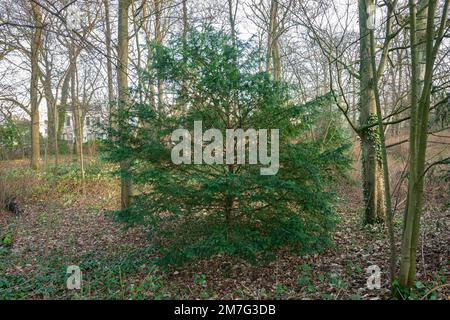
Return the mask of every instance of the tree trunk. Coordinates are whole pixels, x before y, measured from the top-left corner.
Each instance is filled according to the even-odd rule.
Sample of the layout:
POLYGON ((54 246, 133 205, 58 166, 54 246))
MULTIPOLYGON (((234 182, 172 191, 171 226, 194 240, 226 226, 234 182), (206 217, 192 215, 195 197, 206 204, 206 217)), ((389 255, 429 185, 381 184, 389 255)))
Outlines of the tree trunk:
POLYGON ((112 56, 111 33, 110 15, 109 10, 109 0, 104 0, 105 14, 105 35, 106 49, 107 57, 106 61, 107 71, 108 95, 108 98, 110 105, 114 99, 113 81, 112 60, 112 56))
POLYGON ((80 107, 78 100, 77 83, 77 69, 76 64, 77 64, 74 47, 72 43, 71 56, 71 97, 73 116, 74 120, 76 147, 76 154, 78 155, 78 159, 80 167, 81 178, 82 190, 84 194, 84 182, 85 178, 84 169, 84 163, 83 140, 83 126, 80 107))
POLYGON ((187 0, 183 0, 182 6, 183 18, 183 38, 186 42, 188 29, 189 28, 188 21, 188 13, 187 4, 187 0))
MULTIPOLYGON (((186 50, 186 46, 188 33, 189 26, 188 21, 188 15, 187 0, 183 0, 182 5, 182 11, 183 31, 182 29, 183 43, 184 51, 186 50)), ((182 87, 182 95, 181 93, 182 98, 180 99, 181 109, 183 113, 187 111, 186 98, 188 91, 187 83, 183 78, 182 87)), ((183 59, 185 63, 187 62, 186 58, 187 57, 183 56, 183 59)))
POLYGON ((40 131, 39 125, 40 119, 39 112, 38 93, 39 71, 38 60, 41 41, 42 27, 42 17, 40 7, 35 2, 31 2, 31 6, 35 23, 35 27, 31 44, 31 74, 30 93, 31 115, 31 143, 32 147, 31 162, 31 166, 34 170, 39 168, 40 152, 40 131))
MULTIPOLYGON (((229 18, 230 27, 231 31, 231 36, 233 47, 236 48, 236 33, 235 14, 235 10, 233 10, 233 4, 233 0, 228 0, 229 18)), ((236 3, 236 7, 234 9, 236 9, 238 4, 239 3, 236 3)))
POLYGON ((69 93, 69 88, 71 77, 71 71, 69 70, 63 82, 61 90, 61 102, 59 107, 58 116, 58 126, 57 137, 58 141, 61 141, 62 133, 64 126, 66 116, 67 108, 67 104, 69 93))
POLYGON ((427 146, 428 128, 433 70, 436 54, 443 37, 443 31, 446 24, 449 4, 449 0, 445 1, 439 31, 435 33, 435 18, 436 0, 421 0, 418 8, 415 0, 409 0, 410 17, 411 63, 412 72, 411 81, 411 111, 409 147, 409 174, 407 203, 405 211, 404 227, 402 241, 399 281, 401 287, 409 289, 414 284, 416 272, 416 254, 419 236, 421 215, 423 204, 423 196, 425 165, 425 159, 427 146), (438 35, 435 41, 435 34, 438 35))
MULTIPOLYGON (((390 281, 392 284, 395 279, 396 265, 397 260, 393 222, 393 214, 391 202, 389 171, 388 159, 385 141, 385 129, 383 123, 383 117, 379 91, 378 89, 379 79, 381 75, 378 71, 376 65, 376 51, 375 34, 372 29, 370 32, 370 47, 372 71, 372 77, 374 84, 374 88, 378 129, 380 140, 379 148, 380 148, 382 166, 383 188, 384 202, 386 213, 386 221, 388 228, 388 232, 390 248, 390 281)), ((388 8, 388 14, 386 32, 386 37, 388 37, 392 30, 391 25, 391 21, 394 9, 388 8)), ((382 60, 380 63, 381 69, 384 64, 386 62, 382 60)))
POLYGON ((132 11, 132 21, 134 37, 135 43, 136 61, 138 88, 139 100, 141 104, 145 103, 143 92, 143 88, 145 87, 145 81, 144 76, 142 72, 142 50, 140 42, 141 34, 139 32, 142 26, 140 24, 142 19, 145 19, 145 16, 140 17, 138 13, 143 9, 142 6, 138 9, 133 1, 131 5, 132 11))
POLYGON ((362 159, 362 174, 365 208, 364 221, 368 224, 385 221, 386 215, 384 193, 384 186, 381 155, 379 130, 378 126, 373 126, 377 121, 375 92, 373 75, 376 73, 371 64, 370 35, 370 31, 367 26, 368 20, 367 8, 373 4, 374 0, 359 0, 360 41, 360 128, 371 127, 364 129, 360 132, 362 159))
POLYGON ((279 80, 281 72, 281 67, 279 59, 279 52, 277 32, 277 25, 278 5, 278 1, 272 0, 271 2, 269 20, 269 25, 267 49, 266 64, 266 71, 273 76, 274 80, 279 80))
POLYGON ((52 75, 51 69, 49 63, 47 59, 43 59, 45 60, 45 74, 42 79, 43 85, 47 106, 47 129, 46 152, 51 153, 53 152, 55 156, 55 166, 57 166, 59 161, 58 138, 58 131, 59 117, 57 105, 57 102, 53 94, 51 81, 52 75))
MULTIPOLYGON (((161 24, 162 8, 162 4, 161 0, 154 0, 155 14, 155 41, 157 44, 161 44, 163 39, 161 24)), ((163 83, 159 76, 156 80, 157 80, 157 86, 158 106, 158 110, 162 110, 162 109, 164 105, 164 100, 163 83)))
MULTIPOLYGON (((117 73, 119 108, 125 109, 128 102, 128 43, 128 9, 130 5, 130 0, 119 0, 118 15, 118 68, 117 73)), ((120 165, 122 173, 121 178, 121 206, 123 210, 130 206, 132 190, 131 180, 125 175, 129 169, 129 163, 126 161, 122 161, 120 165)), ((122 124, 118 123, 119 127, 122 124)))
POLYGON ((278 81, 281 80, 281 65, 280 48, 278 39, 277 38, 274 42, 273 51, 273 76, 274 80, 278 81))
POLYGON ((59 123, 59 115, 56 100, 53 105, 54 118, 54 122, 53 127, 54 127, 53 131, 53 135, 55 158, 55 167, 58 166, 59 162, 59 143, 58 139, 59 123))

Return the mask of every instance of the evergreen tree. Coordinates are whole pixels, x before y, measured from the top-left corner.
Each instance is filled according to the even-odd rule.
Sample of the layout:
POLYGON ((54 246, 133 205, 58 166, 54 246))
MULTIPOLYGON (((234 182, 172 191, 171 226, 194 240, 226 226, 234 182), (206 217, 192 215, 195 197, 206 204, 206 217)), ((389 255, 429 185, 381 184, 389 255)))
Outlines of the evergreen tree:
MULTIPOLYGON (((321 112, 332 103, 329 94, 303 105, 294 105, 290 99, 288 86, 282 82, 271 80, 267 72, 258 72, 259 54, 251 42, 232 41, 228 34, 207 29, 203 31, 192 31, 186 38, 174 39, 167 46, 155 45, 152 67, 144 72, 149 85, 134 91, 135 100, 128 108, 119 110, 114 116, 120 125, 111 130, 106 145, 110 159, 117 162, 126 161, 131 165, 127 173, 140 193, 135 196, 131 207, 120 212, 119 217, 133 223, 145 223, 152 227, 164 253, 163 262, 175 264, 193 257, 205 257, 217 253, 233 255, 254 259, 281 247, 303 252, 320 249, 329 242, 329 235, 336 220, 332 209, 333 195, 328 190, 333 179, 348 166, 349 161, 345 154, 347 146, 342 139, 331 145, 316 141, 303 141, 302 136, 321 112), (260 164, 249 164, 248 157, 245 164, 174 164, 170 156, 174 144, 171 139, 173 130, 187 128, 193 134, 194 122, 202 120, 204 131, 211 128, 219 129, 225 138, 227 129, 279 129, 279 171, 274 175, 261 175, 260 169, 267 166, 260 164), (164 81, 168 98, 163 108, 139 102, 139 90, 143 90, 147 97, 151 79, 164 81)), ((216 155, 225 159, 227 150, 224 138, 222 155, 216 155)), ((248 153, 251 144, 247 142, 245 148, 248 153)))

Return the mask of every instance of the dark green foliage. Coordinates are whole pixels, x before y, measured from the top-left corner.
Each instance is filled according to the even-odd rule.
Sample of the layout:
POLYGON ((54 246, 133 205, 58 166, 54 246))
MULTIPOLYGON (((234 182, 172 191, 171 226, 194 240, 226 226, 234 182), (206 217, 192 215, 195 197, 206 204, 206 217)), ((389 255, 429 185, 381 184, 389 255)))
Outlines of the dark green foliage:
POLYGON ((31 145, 31 139, 30 122, 22 120, 17 120, 10 117, 5 117, 0 124, 0 158, 11 158, 18 157, 22 156, 22 152, 31 145))
MULTIPOLYGON (((251 44, 238 41, 235 49, 229 36, 223 33, 207 30, 203 32, 192 31, 186 41, 175 39, 166 47, 154 47, 154 65, 143 73, 147 80, 159 78, 164 81, 172 102, 159 110, 150 103, 139 103, 139 91, 131 95, 135 97, 128 109, 117 112, 112 118, 117 125, 109 133, 110 139, 105 145, 110 161, 129 161, 132 170, 120 173, 131 177, 137 192, 131 208, 118 214, 120 218, 133 223, 146 223, 153 228, 155 239, 159 239, 164 264, 178 264, 195 257, 203 258, 218 253, 240 256, 252 260, 273 253, 276 248, 286 248, 299 252, 316 251, 329 243, 329 235, 336 220, 332 209, 333 195, 326 191, 334 178, 345 170, 349 162, 345 155, 346 147, 342 136, 335 136, 333 143, 320 139, 308 141, 302 136, 332 102, 330 95, 320 97, 304 105, 297 105, 291 102, 286 84, 271 80, 267 73, 258 71, 259 54, 251 44), (260 165, 176 165, 172 163, 170 134, 177 128, 185 128, 191 131, 195 120, 203 120, 203 131, 213 127, 224 133, 226 129, 280 129, 280 170, 275 176, 260 176, 260 165)), ((150 94, 145 90, 143 97, 150 94)))

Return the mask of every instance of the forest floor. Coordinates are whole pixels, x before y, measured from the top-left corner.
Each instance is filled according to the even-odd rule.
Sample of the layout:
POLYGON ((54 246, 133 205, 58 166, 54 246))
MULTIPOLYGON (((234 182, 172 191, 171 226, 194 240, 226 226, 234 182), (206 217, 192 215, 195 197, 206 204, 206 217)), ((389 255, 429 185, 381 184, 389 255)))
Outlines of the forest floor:
MULTIPOLYGON (((298 256, 281 251, 276 253, 276 259, 264 265, 253 265, 237 259, 218 255, 206 259, 192 261, 179 268, 159 269, 154 262, 158 254, 152 245, 147 232, 140 227, 127 228, 115 220, 107 212, 118 207, 118 181, 108 173, 112 168, 92 161, 87 166, 87 180, 83 190, 71 165, 65 165, 57 179, 53 174, 42 172, 36 173, 28 169, 25 161, 0 162, 0 170, 12 177, 15 184, 9 188, 19 188, 21 195, 19 202, 24 212, 18 216, 6 211, 0 211, 0 299, 255 299, 389 299, 389 246, 384 226, 365 226, 361 223, 362 211, 361 188, 355 177, 339 186, 340 203, 337 210, 340 220, 333 235, 333 246, 323 252, 311 255, 298 256), (66 290, 66 270, 69 265, 79 265, 83 274, 81 290, 66 290), (381 269, 381 289, 370 290, 367 286, 368 275, 366 268, 375 264, 381 269)), ((448 204, 449 181, 427 184, 427 207, 423 216, 419 247, 417 280, 411 299, 450 299, 450 212, 448 204)), ((401 233, 402 200, 398 197, 395 221, 396 235, 401 233)), ((401 241, 397 236, 397 249, 401 241)))

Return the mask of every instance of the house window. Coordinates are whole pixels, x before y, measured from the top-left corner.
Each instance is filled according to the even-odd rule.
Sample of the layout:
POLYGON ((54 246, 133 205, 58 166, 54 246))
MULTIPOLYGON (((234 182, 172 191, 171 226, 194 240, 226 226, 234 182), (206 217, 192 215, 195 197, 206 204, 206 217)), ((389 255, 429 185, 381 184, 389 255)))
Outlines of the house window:
POLYGON ((71 121, 70 117, 66 117, 66 126, 71 126, 71 121))

